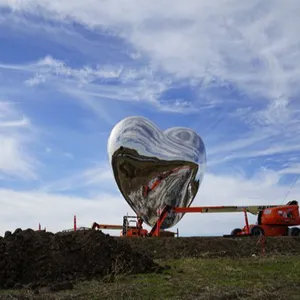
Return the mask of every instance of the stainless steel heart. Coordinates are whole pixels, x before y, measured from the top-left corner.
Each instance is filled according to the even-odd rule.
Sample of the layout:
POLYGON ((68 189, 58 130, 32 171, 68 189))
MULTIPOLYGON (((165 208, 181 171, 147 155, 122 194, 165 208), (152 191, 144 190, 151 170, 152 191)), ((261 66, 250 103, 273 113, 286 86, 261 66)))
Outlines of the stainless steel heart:
MULTIPOLYGON (((157 126, 150 121, 142 117, 128 117, 116 124, 111 133, 108 142, 108 154, 116 182, 124 198, 137 215, 141 216, 146 224, 153 226, 156 222, 159 211, 167 204, 178 207, 189 207, 193 201, 197 193, 205 172, 206 164, 206 153, 205 146, 200 136, 189 128, 176 127, 168 129, 162 132, 157 126)), ((170 215, 166 218, 161 227, 163 229, 170 228, 180 221, 184 214, 178 214, 174 215, 170 215)))

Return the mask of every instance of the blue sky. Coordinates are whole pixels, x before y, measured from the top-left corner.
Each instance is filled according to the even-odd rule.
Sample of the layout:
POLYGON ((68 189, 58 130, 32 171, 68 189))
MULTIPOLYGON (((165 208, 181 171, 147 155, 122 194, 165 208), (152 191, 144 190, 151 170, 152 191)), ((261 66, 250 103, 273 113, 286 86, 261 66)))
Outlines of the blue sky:
MULTIPOLYGON (((136 115, 147 117, 163 129, 175 126, 191 127, 204 139, 207 151, 207 171, 194 204, 201 205, 283 203, 291 185, 300 173, 299 153, 300 149, 299 86, 300 38, 297 30, 300 5, 298 1, 222 1, 189 1, 184 4, 164 0, 158 3, 134 1, 76 1, 43 1, 43 7, 36 0, 0 1, 0 205, 0 231, 22 227, 34 227, 40 222, 53 231, 72 226, 72 216, 76 213, 82 225, 89 226, 93 221, 119 223, 123 214, 131 211, 118 191, 108 164, 107 139, 113 126, 124 117, 136 115)), ((243 219, 240 215, 194 216, 186 215, 178 225, 183 234, 220 234, 242 224, 243 219), (200 227, 190 227, 196 219, 200 227), (220 228, 213 228, 216 220, 220 222, 220 228)), ((297 199, 300 189, 297 181, 286 199, 297 199)))

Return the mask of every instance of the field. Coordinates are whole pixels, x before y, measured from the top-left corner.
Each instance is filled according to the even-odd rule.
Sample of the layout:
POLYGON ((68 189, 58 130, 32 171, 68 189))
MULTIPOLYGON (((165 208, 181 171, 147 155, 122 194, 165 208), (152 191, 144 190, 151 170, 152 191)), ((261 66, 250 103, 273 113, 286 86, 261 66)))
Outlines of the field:
MULTIPOLYGON (((65 288, 57 284, 36 288, 2 289, 0 293, 0 299, 300 299, 300 238, 268 238, 266 242, 265 255, 262 255, 262 245, 257 242, 257 238, 223 239, 225 238, 156 238, 134 239, 122 239, 125 244, 129 243, 133 249, 137 250, 136 254, 143 252, 164 268, 157 268, 150 272, 121 272, 115 275, 111 274, 97 279, 82 280, 73 284, 68 282, 65 288)), ((122 238, 114 238, 118 241, 122 238)))

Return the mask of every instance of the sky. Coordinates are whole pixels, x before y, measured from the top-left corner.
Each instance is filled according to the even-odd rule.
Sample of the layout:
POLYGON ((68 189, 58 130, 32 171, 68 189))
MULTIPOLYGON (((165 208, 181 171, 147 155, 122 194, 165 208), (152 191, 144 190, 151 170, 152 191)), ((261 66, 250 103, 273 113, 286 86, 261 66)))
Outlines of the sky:
MULTIPOLYGON (((296 0, 250 1, 228 0, 149 1, 43 0, 0 0, 0 236, 7 230, 37 228, 39 224, 54 232, 73 227, 73 215, 77 216, 78 226, 90 226, 94 222, 113 224, 121 224, 123 215, 132 211, 120 194, 110 168, 107 151, 107 140, 114 125, 124 118, 130 116, 145 116, 163 130, 175 126, 188 127, 196 131, 204 141, 207 153, 206 173, 193 205, 236 205, 283 204, 298 197, 300 190, 300 122, 299 111, 300 43, 299 26, 300 1, 296 0)), ((226 214, 187 214, 172 230, 179 229, 180 235, 226 235, 233 229, 244 225, 243 213, 226 214)), ((255 223, 255 216, 250 216, 250 221, 255 223)))

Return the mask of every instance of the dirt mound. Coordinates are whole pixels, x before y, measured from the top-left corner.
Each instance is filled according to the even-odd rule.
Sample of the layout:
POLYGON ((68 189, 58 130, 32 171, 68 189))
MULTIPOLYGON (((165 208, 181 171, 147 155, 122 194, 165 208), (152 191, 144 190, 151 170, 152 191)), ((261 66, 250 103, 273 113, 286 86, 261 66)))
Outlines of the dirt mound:
MULTIPOLYGON (((165 238, 132 239, 127 239, 133 248, 155 259, 174 259, 186 257, 205 258, 234 257, 248 257, 254 254, 259 256, 262 252, 262 244, 259 242, 257 237, 226 238, 220 237, 193 237, 165 238)), ((294 254, 300 254, 300 237, 266 237, 265 253, 270 255, 275 254, 287 255, 294 254)))
POLYGON ((80 280, 86 280, 127 273, 141 273, 154 271, 157 266, 151 259, 133 250, 127 242, 123 240, 114 238, 99 231, 80 231, 68 233, 59 233, 55 234, 48 232, 18 229, 12 234, 6 233, 4 238, 0 238, 0 288, 10 288, 27 285, 36 286, 43 286, 50 285, 56 282, 70 282, 80 280))

